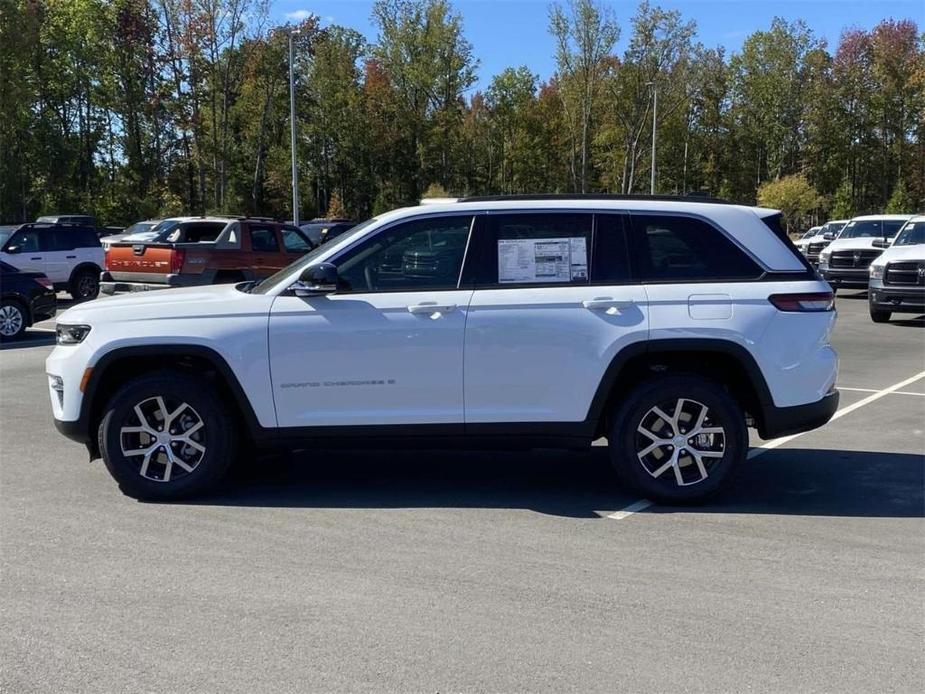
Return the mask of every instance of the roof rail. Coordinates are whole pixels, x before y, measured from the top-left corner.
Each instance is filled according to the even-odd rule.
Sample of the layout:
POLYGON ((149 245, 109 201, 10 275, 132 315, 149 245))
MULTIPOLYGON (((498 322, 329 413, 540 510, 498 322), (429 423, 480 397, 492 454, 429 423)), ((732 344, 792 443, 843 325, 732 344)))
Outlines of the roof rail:
POLYGON ((520 194, 504 195, 474 196, 458 198, 458 202, 524 201, 563 200, 617 200, 640 201, 666 201, 723 204, 735 204, 727 200, 698 194, 680 195, 652 195, 589 193, 581 194, 520 194))

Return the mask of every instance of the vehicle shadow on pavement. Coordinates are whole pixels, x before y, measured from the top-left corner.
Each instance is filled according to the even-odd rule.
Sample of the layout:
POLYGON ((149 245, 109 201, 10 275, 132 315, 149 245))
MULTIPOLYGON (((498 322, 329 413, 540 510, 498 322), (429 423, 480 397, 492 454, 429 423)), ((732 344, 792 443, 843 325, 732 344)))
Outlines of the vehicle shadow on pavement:
POLYGON ((0 342, 0 351, 4 351, 44 346, 50 346, 54 345, 56 341, 56 337, 54 333, 48 332, 30 331, 28 328, 24 336, 16 340, 0 342))
MULTIPOLYGON (((925 455, 901 453, 795 448, 772 450, 743 466, 730 488, 720 497, 699 508, 697 512, 848 517, 916 518, 925 516, 925 455)), ((656 512, 685 512, 685 509, 657 507, 656 512)))
MULTIPOLYGON (((240 467, 219 492, 193 502, 208 505, 323 508, 472 508, 525 509, 556 516, 595 519, 633 503, 639 497, 615 479, 609 467, 606 447, 597 447, 587 454, 551 451, 518 452, 374 451, 318 451, 295 453, 276 460, 261 461, 240 467)), ((685 508, 654 506, 646 512, 771 514, 864 517, 922 517, 925 513, 925 456, 893 453, 803 449, 771 450, 758 460, 748 461, 725 493, 706 505, 685 508)))

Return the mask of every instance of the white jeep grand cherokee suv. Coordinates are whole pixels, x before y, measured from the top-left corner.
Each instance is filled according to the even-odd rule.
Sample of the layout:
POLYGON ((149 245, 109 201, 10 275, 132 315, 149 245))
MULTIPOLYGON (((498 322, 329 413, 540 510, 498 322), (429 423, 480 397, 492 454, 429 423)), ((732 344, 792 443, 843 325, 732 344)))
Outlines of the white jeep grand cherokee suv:
POLYGON ((522 196, 473 199, 396 210, 367 221, 262 282, 200 287, 102 299, 67 310, 58 323, 58 345, 45 364, 57 429, 100 455, 125 494, 148 499, 176 498, 201 492, 221 478, 237 452, 251 447, 410 446, 586 447, 606 436, 613 464, 625 481, 651 499, 672 503, 698 501, 717 491, 748 452, 747 425, 766 438, 807 430, 826 423, 837 407, 837 355, 828 342, 835 318, 831 288, 817 277, 780 228, 778 212, 705 200, 609 197, 522 196))

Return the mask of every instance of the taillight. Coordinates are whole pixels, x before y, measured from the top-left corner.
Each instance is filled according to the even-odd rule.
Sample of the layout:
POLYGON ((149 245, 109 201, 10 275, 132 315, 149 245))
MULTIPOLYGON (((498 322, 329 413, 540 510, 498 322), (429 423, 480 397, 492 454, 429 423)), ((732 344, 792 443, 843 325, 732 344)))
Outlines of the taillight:
POLYGON ((780 311, 793 312, 822 312, 834 310, 834 294, 830 292, 820 292, 818 293, 807 293, 777 294, 769 296, 768 300, 780 311))
POLYGON ((181 271, 185 261, 186 250, 173 249, 171 253, 171 257, 170 274, 179 274, 181 271))
POLYGON ((110 263, 111 254, 111 250, 109 246, 106 246, 104 253, 104 266, 106 270, 111 270, 110 263))
POLYGON ((37 282, 47 289, 53 289, 53 283, 48 277, 44 275, 39 276, 35 277, 35 281, 37 282))

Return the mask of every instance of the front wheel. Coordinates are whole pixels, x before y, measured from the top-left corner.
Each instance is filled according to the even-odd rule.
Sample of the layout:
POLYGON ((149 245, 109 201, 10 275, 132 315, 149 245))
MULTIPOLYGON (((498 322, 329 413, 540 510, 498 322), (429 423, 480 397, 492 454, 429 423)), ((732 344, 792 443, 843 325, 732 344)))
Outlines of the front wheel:
POLYGON ((613 417, 610 435, 610 452, 612 463, 620 477, 648 499, 667 504, 686 504, 700 502, 717 493, 728 480, 735 467, 743 462, 747 453, 747 433, 742 410, 731 396, 714 381, 693 374, 662 377, 635 387, 613 417))
POLYGON ((873 305, 872 304, 869 309, 870 316, 873 322, 878 323, 885 323, 889 321, 893 312, 877 309, 873 305))
POLYGON ((132 380, 116 393, 107 404, 98 434, 100 450, 107 468, 126 495, 143 500, 170 500, 193 496, 206 491, 221 479, 231 464, 235 425, 232 414, 209 383, 192 375, 171 371, 162 371, 132 380))

